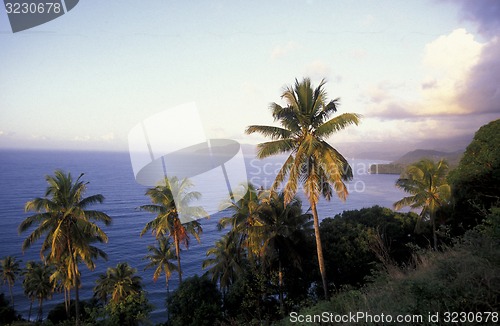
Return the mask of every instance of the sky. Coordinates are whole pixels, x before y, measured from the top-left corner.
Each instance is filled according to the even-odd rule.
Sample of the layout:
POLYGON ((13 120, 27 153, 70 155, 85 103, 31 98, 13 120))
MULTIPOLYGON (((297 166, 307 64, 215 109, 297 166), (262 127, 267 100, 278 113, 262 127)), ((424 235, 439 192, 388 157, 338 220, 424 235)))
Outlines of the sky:
MULTIPOLYGON (((405 151, 422 148, 452 151, 465 148, 479 127, 500 117, 500 1, 496 0, 321 1, 311 0, 289 1, 108 1, 84 0, 68 13, 52 21, 25 31, 12 33, 5 10, 0 11, 0 148, 66 149, 128 151, 128 133, 142 121, 186 103, 196 103, 205 138, 229 138, 244 144, 255 144, 265 140, 260 135, 245 135, 245 127, 254 124, 274 124, 269 108, 271 102, 282 103, 280 96, 285 86, 308 76, 316 86, 324 77, 328 81, 325 87, 331 99, 340 97, 339 113, 352 112, 364 115, 362 123, 339 132, 327 140, 352 156, 371 151, 405 151)), ((189 120, 170 125, 169 136, 180 142, 188 138, 189 120)))

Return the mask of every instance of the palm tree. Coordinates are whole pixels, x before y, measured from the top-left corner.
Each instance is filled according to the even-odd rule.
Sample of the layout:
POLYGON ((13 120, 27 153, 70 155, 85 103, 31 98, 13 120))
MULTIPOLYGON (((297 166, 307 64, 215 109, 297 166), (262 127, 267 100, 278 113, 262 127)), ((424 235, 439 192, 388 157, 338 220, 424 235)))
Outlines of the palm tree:
POLYGON ((68 275, 67 270, 67 262, 69 258, 67 257, 63 260, 52 265, 55 266, 55 270, 50 279, 54 284, 55 290, 64 292, 64 302, 65 306, 66 314, 68 318, 70 317, 71 291, 72 285, 72 281, 68 275))
POLYGON ((165 273, 165 277, 166 283, 167 295, 169 292, 169 280, 171 276, 172 272, 177 271, 177 266, 170 261, 176 259, 176 255, 172 250, 172 245, 169 238, 165 237, 160 237, 158 240, 158 247, 152 246, 153 245, 148 246, 149 254, 144 258, 149 260, 150 262, 145 266, 144 270, 156 267, 154 272, 153 277, 155 283, 161 274, 161 273, 165 273))
MULTIPOLYGON (((43 317, 43 301, 48 298, 51 298, 54 288, 54 283, 51 278, 53 271, 52 267, 48 265, 31 261, 27 265, 25 273, 25 278, 23 282, 25 293, 30 298, 32 303, 35 298, 38 299, 38 307, 37 320, 41 321, 43 317)), ((31 315, 31 303, 30 305, 29 320, 31 315)))
POLYGON ((17 275, 19 275, 21 271, 19 264, 15 257, 11 256, 7 256, 1 260, 0 272, 2 277, 3 283, 8 285, 12 304, 12 308, 14 308, 14 299, 12 289, 14 285, 17 275))
POLYGON ((137 270, 131 267, 125 262, 121 262, 115 267, 109 267, 105 274, 101 274, 96 282, 96 286, 94 288, 94 297, 95 297, 106 303, 110 299, 113 303, 117 303, 121 302, 130 295, 138 295, 142 290, 142 277, 135 275, 137 270))
POLYGON ((358 125, 362 116, 352 113, 345 113, 330 119, 331 114, 336 112, 339 104, 339 99, 335 99, 328 102, 326 92, 323 87, 326 82, 322 80, 317 88, 313 89, 309 78, 304 78, 302 82, 296 80, 295 85, 286 87, 281 97, 286 101, 285 107, 273 102, 270 106, 274 120, 280 123, 282 127, 255 125, 246 128, 246 134, 258 133, 271 138, 271 141, 258 144, 257 157, 263 158, 278 154, 289 153, 288 157, 276 177, 271 189, 275 190, 289 177, 284 187, 285 203, 289 203, 296 194, 299 184, 302 183, 306 197, 309 201, 313 216, 318 260, 325 298, 328 298, 327 282, 319 229, 319 221, 317 209, 317 204, 321 196, 329 200, 335 191, 341 200, 345 200, 349 192, 344 182, 353 178, 352 170, 346 159, 326 141, 328 137, 352 124, 358 125))
POLYGON ((36 262, 32 261, 28 261, 25 270, 21 273, 23 273, 24 277, 23 283, 24 293, 30 300, 30 304, 28 317, 28 321, 32 320, 31 319, 32 306, 35 299, 36 298, 34 288, 30 282, 33 277, 34 272, 34 268, 36 268, 36 262))
POLYGON ((240 257, 245 249, 249 260, 252 264, 256 262, 254 260, 258 258, 261 245, 259 237, 253 231, 255 226, 261 226, 262 224, 259 218, 259 210, 260 204, 258 192, 253 185, 248 184, 247 192, 241 199, 234 203, 231 198, 223 205, 231 215, 221 218, 218 223, 219 230, 229 226, 231 227, 230 233, 233 233, 227 240, 234 241, 238 255, 240 257))
POLYGON ((301 257, 299 253, 300 239, 302 239, 305 231, 310 230, 311 225, 310 221, 311 215, 302 213, 302 201, 295 196, 291 202, 285 205, 284 194, 271 191, 265 191, 260 194, 261 201, 260 212, 260 218, 263 222, 262 226, 256 227, 262 241, 260 254, 263 258, 264 265, 269 267, 278 271, 278 283, 280 304, 280 308, 282 315, 284 313, 283 294, 283 266, 286 264, 293 265, 301 270, 301 257))
POLYGON ((410 194, 410 196, 405 197, 394 203, 394 208, 398 210, 406 206, 413 208, 421 208, 420 216, 420 220, 428 218, 432 224, 433 236, 433 248, 437 251, 436 213, 439 208, 449 203, 451 195, 450 187, 447 181, 446 177, 449 167, 447 162, 443 159, 436 163, 428 159, 424 159, 407 167, 403 176, 396 181, 396 187, 401 189, 410 194))
POLYGON ((26 218, 19 226, 19 233, 27 231, 34 224, 39 224, 24 241, 22 247, 23 251, 27 249, 38 239, 45 236, 39 253, 43 261, 48 251, 47 263, 64 264, 64 273, 71 287, 75 289, 75 301, 76 323, 79 324, 79 300, 80 272, 78 266, 78 262, 84 262, 91 271, 95 268, 94 259, 100 256, 107 260, 107 254, 91 244, 95 242, 106 243, 108 238, 97 223, 104 223, 107 227, 111 222, 111 218, 103 212, 87 209, 90 205, 103 202, 104 197, 99 194, 83 198, 88 183, 81 181, 83 173, 74 181, 70 173, 66 174, 60 170, 56 170, 53 176, 45 176, 49 185, 46 190, 44 198, 36 198, 26 203, 25 210, 38 212, 26 218))
POLYGON ((195 220, 202 217, 208 217, 208 215, 201 206, 190 206, 191 202, 200 198, 201 194, 198 192, 190 192, 189 189, 193 186, 192 182, 185 178, 180 181, 177 177, 167 178, 166 176, 162 183, 157 186, 146 191, 146 195, 150 197, 153 204, 140 206, 140 209, 157 214, 155 218, 146 224, 140 235, 144 235, 148 230, 152 230, 153 234, 158 239, 165 236, 172 238, 174 243, 179 277, 179 283, 182 283, 182 275, 180 251, 180 246, 181 242, 188 250, 190 241, 190 235, 194 236, 199 243, 202 230, 201 224, 195 220), (181 219, 191 221, 189 222, 182 224, 181 219))
POLYGON ((218 283, 220 288, 223 293, 226 293, 229 288, 243 272, 243 261, 240 251, 239 253, 235 232, 229 232, 216 242, 214 247, 209 249, 206 253, 207 257, 211 257, 203 261, 202 266, 204 269, 209 268, 206 273, 211 275, 212 281, 218 283))

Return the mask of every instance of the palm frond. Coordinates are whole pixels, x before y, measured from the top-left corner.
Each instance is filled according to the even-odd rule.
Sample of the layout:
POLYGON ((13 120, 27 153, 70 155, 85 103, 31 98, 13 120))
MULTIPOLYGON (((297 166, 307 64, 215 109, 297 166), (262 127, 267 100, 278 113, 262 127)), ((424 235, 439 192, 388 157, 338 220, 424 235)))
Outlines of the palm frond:
POLYGON ((247 134, 258 133, 264 136, 270 137, 270 138, 274 140, 279 139, 285 139, 289 138, 292 134, 293 133, 289 130, 283 128, 272 126, 255 125, 251 125, 246 128, 245 133, 247 134))
POLYGON ((345 113, 333 118, 326 122, 316 128, 315 133, 317 137, 325 138, 329 136, 334 133, 344 129, 350 125, 359 125, 362 116, 360 114, 350 113, 345 113))
POLYGON ((293 140, 289 139, 284 139, 280 140, 276 140, 262 143, 257 145, 257 157, 261 159, 267 157, 278 154, 281 154, 289 152, 295 149, 295 144, 293 140))

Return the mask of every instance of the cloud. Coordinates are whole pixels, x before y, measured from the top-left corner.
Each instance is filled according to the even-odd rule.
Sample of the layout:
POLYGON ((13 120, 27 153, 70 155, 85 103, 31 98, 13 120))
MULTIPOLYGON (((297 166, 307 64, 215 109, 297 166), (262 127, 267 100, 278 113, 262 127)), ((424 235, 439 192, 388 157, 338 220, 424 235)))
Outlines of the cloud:
POLYGON ((116 139, 116 137, 114 133, 113 132, 109 132, 100 136, 92 136, 88 135, 80 136, 76 136, 72 138, 72 141, 77 142, 110 142, 116 139))
POLYGON ((473 35, 469 33, 464 29, 457 29, 446 35, 442 35, 425 46, 421 64, 424 76, 418 89, 405 89, 405 85, 392 82, 383 81, 376 85, 368 88, 362 95, 368 103, 371 115, 384 119, 405 119, 440 116, 462 115, 483 112, 476 107, 468 105, 459 95, 469 92, 469 85, 472 74, 481 61, 485 46, 475 40, 473 35), (398 95, 406 91, 417 94, 417 98, 406 99, 398 95))
POLYGON ((86 142, 91 140, 91 137, 88 135, 84 135, 86 136, 76 136, 72 138, 73 141, 80 142, 86 142))
MULTIPOLYGON (((456 0, 450 1, 454 4, 459 5, 460 14, 462 19, 472 22, 476 25, 480 34, 488 38, 495 37, 500 31, 500 1, 496 0, 456 0)), ((450 2, 449 0, 445 1, 450 2)))
POLYGON ((0 136, 3 136, 5 134, 4 131, 0 130, 0 136))
POLYGON ((419 115, 436 115, 465 114, 473 112, 473 108, 464 106, 462 102, 457 100, 457 95, 464 91, 470 73, 474 66, 479 62, 483 44, 474 40, 474 36, 463 29, 456 29, 449 34, 441 36, 432 42, 426 45, 422 64, 426 75, 421 85, 421 90, 422 103, 416 112, 419 115))
MULTIPOLYGON (((318 80, 329 77, 331 70, 330 66, 326 63, 320 60, 317 60, 312 62, 305 67, 305 76, 307 76, 311 78, 312 79, 318 79, 318 80)), ((337 79, 342 77, 337 76, 337 79)))
POLYGON ((474 1, 460 0, 453 2, 459 6, 459 12, 462 19, 472 22, 477 26, 477 30, 479 34, 488 39, 488 43, 484 46, 476 63, 471 69, 463 86, 456 97, 456 101, 466 108, 468 112, 483 113, 500 113, 500 5, 500 1, 496 0, 488 0, 474 1))
POLYGON ((495 39, 486 46, 481 53, 480 62, 472 69, 464 88, 457 97, 457 100, 472 111, 486 113, 500 113, 500 39, 495 39))
POLYGON ((282 58, 286 56, 290 53, 297 49, 298 47, 296 43, 291 41, 285 44, 275 46, 272 51, 270 57, 274 60, 282 58))
POLYGON ((112 132, 110 132, 105 134, 101 136, 100 135, 100 140, 107 141, 112 141, 116 139, 114 138, 116 138, 114 133, 112 132))

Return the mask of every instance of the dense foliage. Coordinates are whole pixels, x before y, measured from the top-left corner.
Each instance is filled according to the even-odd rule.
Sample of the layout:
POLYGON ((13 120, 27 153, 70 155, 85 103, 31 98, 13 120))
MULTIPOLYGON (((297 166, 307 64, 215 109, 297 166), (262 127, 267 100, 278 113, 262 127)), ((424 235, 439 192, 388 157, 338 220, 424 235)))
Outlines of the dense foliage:
MULTIPOLYGON (((307 79, 284 91, 289 106, 272 105, 273 115, 285 128, 252 126, 246 131, 264 133, 274 140, 261 145, 259 155, 263 157, 288 149, 293 152, 274 184, 279 185, 287 175, 296 182, 288 183, 283 192, 249 186, 246 195, 236 202, 230 197, 218 225, 222 236, 207 252, 207 258, 203 263, 205 275, 182 279, 180 245, 188 248, 191 236, 200 241, 201 227, 199 222, 181 223, 182 216, 195 218, 207 215, 200 207, 188 205, 200 195, 190 191, 191 181, 166 178, 164 184, 147 190, 152 203, 139 207, 156 215, 145 225, 142 234, 151 230, 157 242, 145 249, 146 268, 154 268, 154 280, 165 274, 166 325, 238 325, 287 324, 291 312, 314 315, 327 311, 343 314, 360 311, 376 314, 413 314, 427 317, 429 312, 442 314, 448 311, 462 311, 477 313, 500 310, 500 147, 500 120, 494 121, 478 130, 457 168, 447 175, 448 167, 444 161, 421 160, 410 165, 396 184, 409 195, 396 203, 396 207, 410 206, 420 212, 401 213, 377 206, 344 212, 319 223, 315 205, 320 194, 330 197, 335 192, 345 198, 343 180, 349 179, 352 171, 341 155, 336 156, 339 167, 306 170, 320 161, 320 156, 333 149, 321 138, 358 121, 358 115, 344 115, 328 120, 329 114, 336 111, 336 100, 326 103, 321 86, 313 91, 307 79), (299 181, 311 188, 307 194, 312 214, 304 212, 302 203, 295 195, 299 181), (180 286, 170 294, 168 282, 173 273, 178 273, 180 286), (316 107, 293 101, 294 94, 299 98, 317 99, 316 107), (328 287, 333 298, 319 302, 328 287), (341 182, 331 187, 334 179, 341 182), (304 125, 311 129, 298 130, 304 125)), ((80 275, 79 266, 83 263, 93 271, 96 258, 108 256, 94 244, 108 241, 100 225, 109 225, 112 218, 89 207, 104 200, 103 195, 83 196, 88 183, 57 170, 54 175, 46 177, 48 185, 45 196, 28 201, 25 208, 35 213, 20 224, 19 232, 30 232, 23 244, 23 251, 42 237, 40 261, 28 261, 24 266, 13 256, 2 257, 0 274, 9 291, 10 301, 0 292, 0 324, 17 323, 24 325, 31 321, 21 321, 15 310, 12 288, 21 283, 30 306, 28 319, 32 320, 32 307, 37 304, 36 320, 47 325, 134 325, 149 324, 149 315, 153 308, 149 303, 136 269, 126 263, 119 263, 96 278, 93 300, 79 302, 80 275), (59 292, 64 292, 64 302, 56 306, 43 322, 43 303, 59 292)))
POLYGON ((221 320, 222 316, 221 309, 222 299, 216 285, 206 277, 202 277, 194 276, 184 281, 175 292, 174 294, 167 299, 167 305, 169 309, 170 319, 168 325, 177 326, 210 326, 221 320))
POLYGON ((459 234, 476 225, 481 221, 484 216, 485 211, 494 205, 498 205, 500 199, 500 120, 495 120, 481 127, 476 133, 473 140, 468 146, 457 168, 451 172, 449 177, 453 192, 454 206, 451 216, 448 222, 453 228, 454 233, 459 234))

